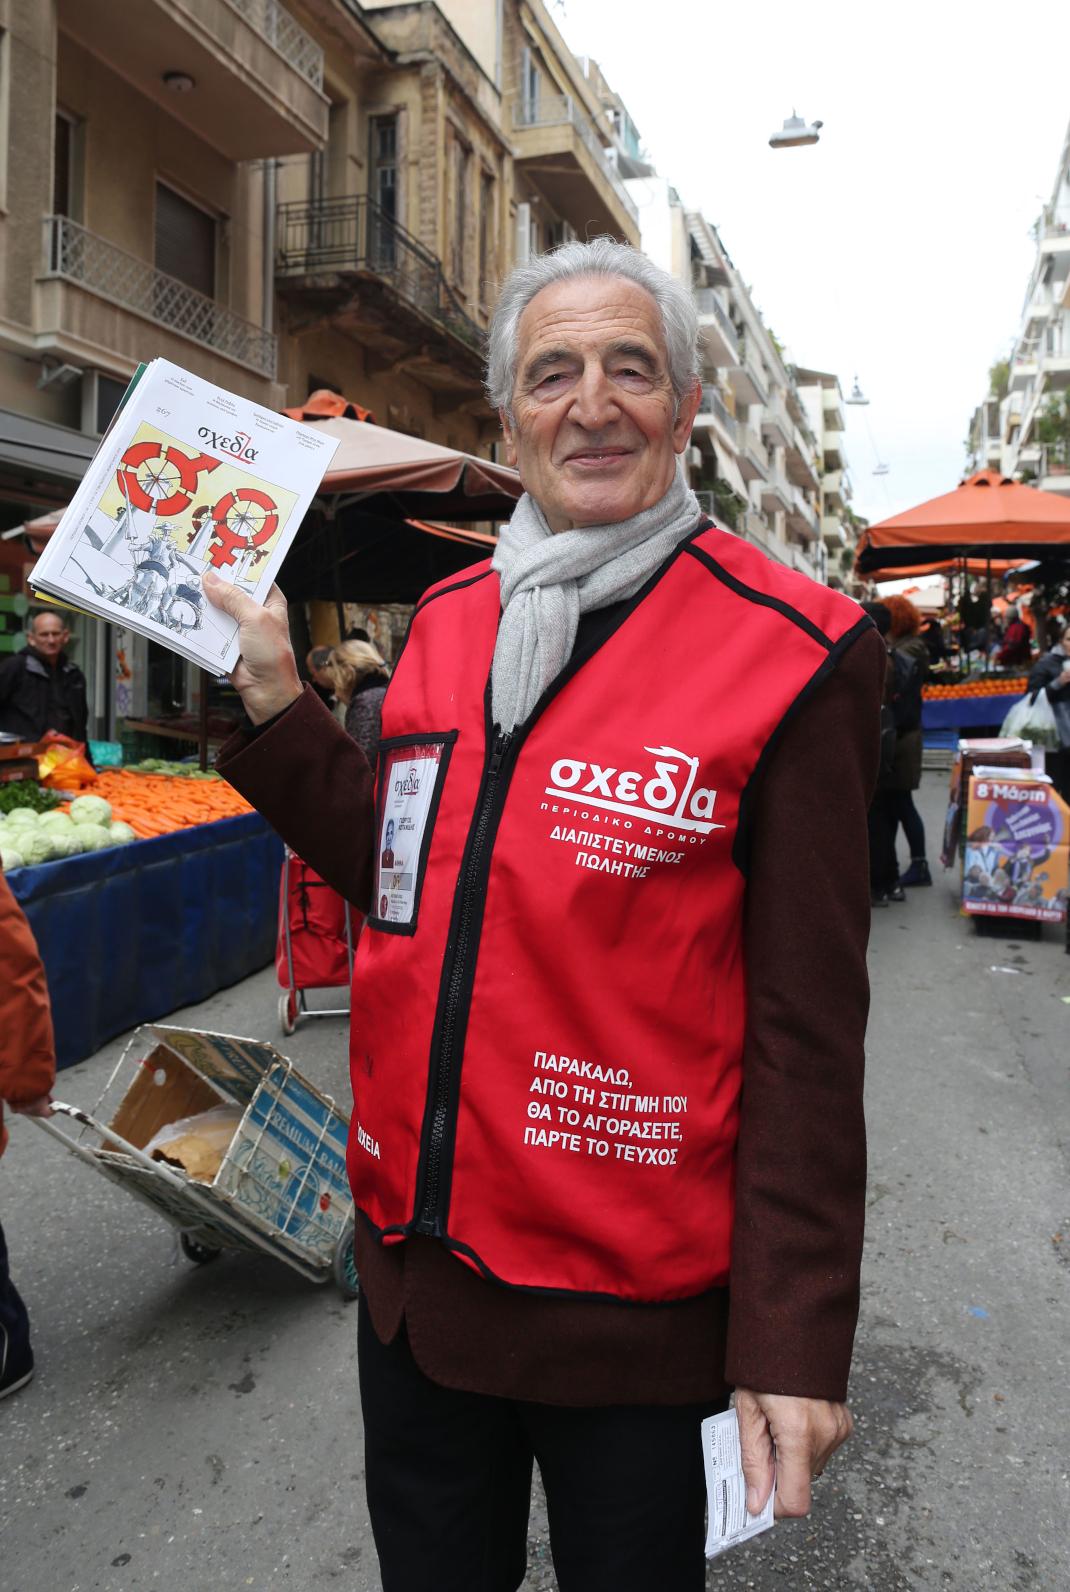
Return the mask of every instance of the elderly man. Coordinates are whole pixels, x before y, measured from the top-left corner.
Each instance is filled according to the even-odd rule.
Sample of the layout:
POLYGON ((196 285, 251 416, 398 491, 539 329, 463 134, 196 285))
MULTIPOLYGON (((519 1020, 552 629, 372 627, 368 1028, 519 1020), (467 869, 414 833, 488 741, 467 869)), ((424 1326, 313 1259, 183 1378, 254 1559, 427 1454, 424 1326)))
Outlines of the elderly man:
POLYGON ((85 674, 67 657, 66 648, 71 636, 66 623, 56 611, 45 610, 37 613, 30 619, 27 629, 27 645, 18 653, 0 663, 0 731, 12 732, 27 741, 37 741, 49 730, 55 730, 82 742, 87 740, 87 696, 85 674))
POLYGON ((358 953, 352 1004, 353 1127, 350 1152, 362 1294, 359 1339, 369 1505, 386 1592, 506 1592, 522 1582, 533 1458, 545 1482, 555 1569, 563 1592, 704 1586, 701 1419, 735 1395, 754 1510, 776 1482, 779 1514, 807 1512, 812 1478, 851 1430, 844 1398, 856 1314, 864 1177, 861 1095, 867 922, 866 808, 876 772, 884 645, 852 602, 784 569, 703 518, 678 466, 699 403, 696 315, 688 292, 632 249, 596 239, 518 266, 504 286, 491 330, 488 386, 526 490, 491 562, 434 587, 418 605, 385 700, 377 779, 296 677, 281 592, 262 609, 218 582, 210 595, 241 621, 243 656, 234 677, 255 728, 225 746, 219 765, 326 879, 371 914, 358 953))

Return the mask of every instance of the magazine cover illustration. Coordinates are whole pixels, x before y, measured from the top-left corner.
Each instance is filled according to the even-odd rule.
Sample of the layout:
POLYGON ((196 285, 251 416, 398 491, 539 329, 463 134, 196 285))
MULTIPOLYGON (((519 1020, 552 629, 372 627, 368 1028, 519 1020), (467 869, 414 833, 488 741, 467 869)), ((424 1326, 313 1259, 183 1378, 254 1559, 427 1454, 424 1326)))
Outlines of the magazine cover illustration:
POLYGON ((233 669, 239 650, 237 622, 207 601, 202 578, 209 568, 262 604, 337 446, 336 439, 217 387, 161 359, 137 372, 118 413, 31 577, 33 587, 135 631, 214 671, 233 669))
POLYGON ((223 655, 233 623, 204 599, 201 582, 208 567, 253 596, 266 597, 259 589, 281 530, 293 512, 298 495, 243 469, 191 450, 161 428, 143 421, 120 458, 118 467, 85 515, 81 530, 56 570, 73 589, 82 584, 101 601, 188 638, 195 634, 211 652, 223 655))

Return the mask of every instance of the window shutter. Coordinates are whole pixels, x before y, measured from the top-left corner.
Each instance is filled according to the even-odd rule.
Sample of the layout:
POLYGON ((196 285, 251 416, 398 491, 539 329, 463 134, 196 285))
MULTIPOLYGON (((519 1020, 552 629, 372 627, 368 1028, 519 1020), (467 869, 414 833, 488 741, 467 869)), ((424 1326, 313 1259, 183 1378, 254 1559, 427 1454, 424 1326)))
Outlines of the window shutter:
POLYGON ((157 269, 175 277, 209 298, 215 297, 216 224, 213 217, 166 186, 158 182, 156 190, 155 235, 155 262, 157 269))
POLYGON ((515 255, 517 264, 524 264, 530 259, 531 247, 531 208, 529 203, 519 203, 516 210, 516 240, 515 255))

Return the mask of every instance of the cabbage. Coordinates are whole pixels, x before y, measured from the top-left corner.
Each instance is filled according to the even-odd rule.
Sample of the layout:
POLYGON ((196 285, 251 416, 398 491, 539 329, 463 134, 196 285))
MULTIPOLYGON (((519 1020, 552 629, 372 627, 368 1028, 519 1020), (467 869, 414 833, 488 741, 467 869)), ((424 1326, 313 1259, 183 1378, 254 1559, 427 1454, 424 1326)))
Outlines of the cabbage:
POLYGON ((108 828, 103 825, 83 821, 77 825, 78 837, 82 843, 82 849, 86 851, 93 851, 109 847, 116 843, 108 828))
POLYGON ((74 825, 68 814, 56 811, 44 814, 39 820, 39 826, 54 831, 62 830, 67 831, 73 830, 74 825))
POLYGON ((124 822, 115 820, 108 827, 113 843, 120 844, 128 844, 133 842, 138 838, 130 825, 124 822))
POLYGON ((10 845, 2 838, 0 838, 0 867, 5 872, 10 872, 25 865, 25 860, 21 852, 10 845))
POLYGON ((46 836, 51 849, 51 858, 56 859, 66 857, 80 853, 84 848, 80 837, 75 826, 71 824, 69 833, 55 828, 42 829, 40 832, 46 836))
POLYGON ((48 832, 37 826, 27 826, 19 836, 19 847, 25 864, 31 866, 52 860, 52 842, 48 832))
POLYGON ((34 809, 27 807, 16 807, 7 815, 6 822, 10 825, 17 827, 29 825, 34 826, 38 825, 40 815, 34 809))
POLYGON ((88 824, 104 826, 110 823, 112 816, 111 806, 104 798, 91 795, 77 796, 70 804, 70 817, 75 824, 88 824))

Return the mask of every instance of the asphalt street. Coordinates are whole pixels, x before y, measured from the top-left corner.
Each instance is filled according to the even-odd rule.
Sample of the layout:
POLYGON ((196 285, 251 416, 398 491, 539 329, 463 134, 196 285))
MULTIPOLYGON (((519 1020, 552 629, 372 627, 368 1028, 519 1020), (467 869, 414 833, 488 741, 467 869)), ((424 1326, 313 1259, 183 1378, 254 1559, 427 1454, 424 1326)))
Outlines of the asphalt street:
MULTIPOLYGON (((1070 961, 1054 928, 1040 940, 982 936, 958 914, 950 880, 874 915, 871 954, 874 999, 869 1048, 870 1192, 864 1299, 850 1396, 858 1434, 816 1485, 813 1512, 729 1554, 708 1572, 709 1588, 1064 1589, 1070 1585, 1067 1406, 1070 1215, 1068 1204, 1070 961)), ((4 1592, 206 1592, 210 1588, 330 1588, 374 1592, 380 1587, 365 1505, 354 1307, 269 1259, 229 1256, 202 1268, 188 1263, 163 1220, 72 1158, 29 1121, 16 1120, 0 1173, 0 1205, 16 1278, 32 1312, 39 1369, 33 1385, 0 1405, 0 1580, 4 1592)), ((344 1020, 306 1022, 285 1042, 277 1031, 275 974, 269 970, 172 1019, 183 1024, 272 1039, 320 1086, 346 1101, 344 1020)), ((91 1107, 125 1046, 122 1039, 59 1078, 57 1097, 91 1107)), ((554 1589, 544 1511, 535 1493, 526 1592, 554 1589)), ((928 774, 922 794, 932 854, 937 853, 946 778, 928 774)))

